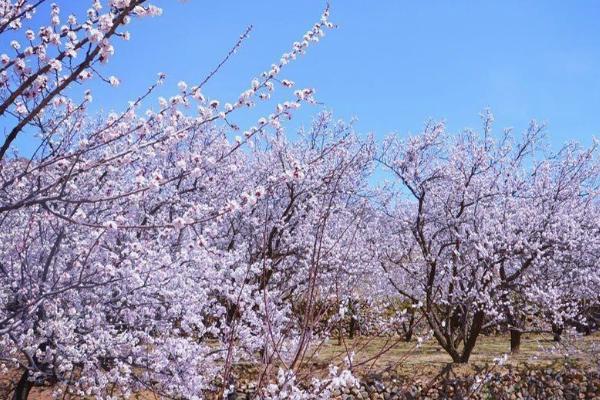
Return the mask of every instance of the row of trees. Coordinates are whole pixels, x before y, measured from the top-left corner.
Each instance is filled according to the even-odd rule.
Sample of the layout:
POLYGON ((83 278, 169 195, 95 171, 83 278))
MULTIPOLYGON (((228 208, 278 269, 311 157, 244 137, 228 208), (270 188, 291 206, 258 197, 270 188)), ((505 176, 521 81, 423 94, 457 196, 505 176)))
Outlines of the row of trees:
POLYGON ((392 284, 399 294, 417 303, 437 341, 456 362, 467 362, 479 335, 487 327, 505 325, 511 330, 513 350, 517 350, 527 317, 550 321, 559 326, 577 317, 585 304, 598 303, 598 188, 600 174, 596 144, 586 149, 570 143, 555 153, 545 152, 541 127, 533 123, 519 139, 508 130, 498 137, 492 134, 492 116, 487 112, 483 117, 483 133, 468 131, 458 135, 446 135, 441 124, 429 124, 421 135, 402 141, 392 136, 385 144, 379 160, 393 172, 409 201, 396 201, 400 196, 394 193, 385 205, 384 225, 392 227, 380 261, 392 284))
MULTIPOLYGON (((224 103, 205 94, 202 87, 219 69, 194 86, 180 81, 177 94, 159 101, 159 107, 142 113, 140 107, 164 77, 122 111, 94 117, 87 110, 92 94, 67 97, 64 89, 96 77, 116 86, 118 78, 104 78, 97 69, 113 55, 111 40, 130 37, 123 29, 135 17, 159 15, 161 10, 141 0, 94 1, 82 21, 72 15, 62 19, 58 5, 49 6, 50 21, 35 32, 27 26, 36 11, 44 10, 44 1, 4 0, 0 3, 0 36, 12 38, 11 52, 0 55, 0 114, 6 131, 0 151, 0 362, 3 371, 19 370, 12 396, 24 400, 33 386, 50 384, 60 393, 109 398, 147 389, 167 398, 200 398, 210 393, 227 394, 237 361, 250 361, 259 367, 258 384, 266 398, 326 396, 334 387, 354 383, 351 348, 343 369, 331 368, 329 377, 312 380, 311 388, 297 384, 311 372, 305 368, 319 343, 340 332, 348 315, 353 318, 359 303, 382 311, 368 326, 376 334, 393 334, 422 317, 438 342, 456 362, 467 362, 481 332, 489 326, 507 325, 517 338, 529 316, 543 316, 559 326, 598 300, 600 236, 598 192, 599 161, 596 145, 586 149, 570 143, 554 154, 545 148, 541 128, 533 124, 521 138, 509 131, 493 135, 491 114, 485 114, 483 133, 446 134, 442 124, 429 123, 421 134, 405 140, 392 136, 381 145, 355 134, 351 126, 320 113, 310 128, 288 137, 282 124, 299 106, 314 102, 314 90, 293 88, 293 82, 279 77, 284 69, 333 27, 327 12, 297 43, 235 99, 224 103), (269 102, 273 90, 289 91, 289 100, 273 105, 273 112, 244 131, 235 124, 236 115, 257 102, 269 102), (16 152, 14 141, 22 134, 35 134, 38 146, 28 158, 16 152), (386 186, 374 187, 371 176, 380 165, 391 178, 386 186)), ((224 61, 242 44, 246 31, 224 61)))

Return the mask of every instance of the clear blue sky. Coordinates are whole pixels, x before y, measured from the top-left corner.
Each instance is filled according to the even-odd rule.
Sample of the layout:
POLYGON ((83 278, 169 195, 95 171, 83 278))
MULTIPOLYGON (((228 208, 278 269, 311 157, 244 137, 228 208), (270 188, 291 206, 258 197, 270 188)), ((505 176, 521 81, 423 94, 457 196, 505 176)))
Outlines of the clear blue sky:
MULTIPOLYGON (((445 119, 451 130, 479 126, 479 112, 489 106, 496 116, 496 128, 511 127, 521 131, 532 118, 547 122, 549 135, 554 145, 573 139, 589 144, 593 135, 600 137, 600 2, 591 0, 574 2, 556 1, 383 1, 331 0, 331 20, 339 25, 303 58, 293 64, 283 76, 293 79, 300 86, 316 87, 318 99, 339 118, 358 117, 357 127, 360 132, 373 132, 380 138, 393 131, 403 134, 417 131, 428 118, 445 119)), ((159 90, 162 95, 174 94, 179 79, 192 84, 202 79, 228 50, 248 24, 255 25, 250 39, 205 91, 225 101, 236 99, 239 92, 247 87, 251 79, 270 65, 319 18, 325 1, 191 1, 154 0, 165 12, 160 18, 134 21, 130 27, 132 41, 117 43, 115 58, 104 71, 122 78, 122 85, 116 89, 94 85, 95 108, 118 108, 153 82, 159 70, 168 74, 167 84, 159 90)), ((299 115, 299 123, 307 123, 319 107, 299 115)), ((89 2, 71 1, 67 6, 86 8, 89 2)))

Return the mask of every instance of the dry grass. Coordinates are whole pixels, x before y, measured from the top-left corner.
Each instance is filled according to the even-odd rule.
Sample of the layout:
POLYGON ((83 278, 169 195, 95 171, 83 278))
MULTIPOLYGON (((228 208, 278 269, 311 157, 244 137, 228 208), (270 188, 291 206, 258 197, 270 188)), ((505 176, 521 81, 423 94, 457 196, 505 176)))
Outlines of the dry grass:
MULTIPOLYGON (((329 342, 321 348, 317 357, 323 363, 342 360, 347 354, 345 348, 354 352, 353 362, 365 372, 392 370, 401 375, 412 376, 423 374, 428 376, 434 370, 439 370, 452 361, 449 355, 432 339, 426 341, 420 346, 416 346, 416 342, 393 342, 384 338, 369 338, 365 337, 349 341, 345 345, 339 346, 336 341, 329 342), (388 350, 382 353, 384 349, 388 350)), ((542 366, 551 365, 567 361, 574 361, 585 364, 592 362, 590 350, 593 343, 600 343, 600 332, 593 335, 567 339, 562 343, 554 343, 550 335, 534 334, 523 334, 521 346, 519 354, 510 354, 509 335, 489 336, 480 336, 470 360, 467 370, 493 363, 498 358, 508 353, 507 363, 516 366, 521 365, 542 366)))
MULTIPOLYGON (((416 346, 416 342, 407 343, 393 339, 366 337, 359 337, 351 341, 346 339, 341 346, 334 340, 321 344, 307 363, 308 367, 304 373, 323 373, 330 362, 341 364, 348 352, 354 352, 353 362, 361 373, 392 371, 399 376, 418 377, 433 376, 452 360, 433 339, 426 341, 420 346, 416 346)), ((564 343, 553 343, 550 335, 530 334, 523 335, 520 354, 510 355, 507 361, 510 365, 540 367, 559 364, 566 361, 575 361, 581 364, 588 364, 597 360, 592 360, 590 350, 592 343, 600 344, 600 332, 590 336, 573 339, 566 339, 564 343)), ((495 359, 509 353, 509 336, 483 336, 479 339, 469 364, 454 369, 456 374, 468 374, 486 365, 493 364, 495 359)), ((48 390, 35 388, 30 395, 30 400, 47 400, 51 398, 48 390)), ((4 396, 3 389, 7 388, 12 377, 0 377, 0 397, 4 396)), ((156 400, 160 398, 146 391, 137 395, 138 400, 156 400)))

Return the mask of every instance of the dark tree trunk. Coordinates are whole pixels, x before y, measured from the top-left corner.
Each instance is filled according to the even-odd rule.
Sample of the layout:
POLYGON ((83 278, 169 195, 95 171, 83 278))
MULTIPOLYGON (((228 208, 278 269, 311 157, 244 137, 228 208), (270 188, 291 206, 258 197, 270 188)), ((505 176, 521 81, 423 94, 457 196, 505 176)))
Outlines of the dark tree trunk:
POLYGON ((349 330, 349 338, 352 339, 354 338, 356 333, 357 327, 357 322, 353 314, 350 319, 349 330))
POLYGON ((476 343, 477 338, 481 332, 481 329, 483 325, 485 314, 483 311, 477 311, 474 315, 473 320, 468 336, 465 340, 463 350, 461 355, 457 363, 468 363, 471 355, 476 343))
POLYGON ((33 386, 33 382, 28 379, 29 373, 26 369, 22 374, 15 388, 14 394, 12 400, 27 400, 30 391, 33 386))
POLYGON ((350 314, 349 331, 349 338, 352 339, 355 337, 357 329, 358 329, 358 324, 356 312, 356 308, 354 302, 355 301, 351 301, 349 305, 350 314))
POLYGON ((508 307, 506 312, 508 325, 510 333, 510 349, 512 354, 516 354, 520 352, 522 330, 524 327, 524 319, 522 315, 517 310, 513 310, 508 307))
MULTIPOLYGON (((460 355, 454 344, 451 340, 448 340, 448 337, 443 334, 438 330, 434 328, 434 336, 439 344, 447 353, 452 359, 454 363, 460 363, 460 355)), ((429 316, 426 316, 430 324, 429 316)))
POLYGON ((516 354, 520 352, 521 340, 522 332, 519 330, 515 329, 511 329, 510 332, 510 346, 511 352, 512 354, 516 354))
POLYGON ((410 326, 409 327, 405 333, 404 337, 404 341, 408 343, 409 342, 412 340, 413 332, 413 328, 414 327, 410 326))
POLYGON ((409 343, 412 339, 414 328, 415 320, 415 316, 414 307, 409 310, 410 315, 409 319, 405 325, 403 322, 402 326, 404 331, 404 341, 409 343))
POLYGON ((553 341, 556 342, 560 342, 561 340, 561 336, 563 331, 563 327, 560 325, 553 323, 552 325, 553 341))

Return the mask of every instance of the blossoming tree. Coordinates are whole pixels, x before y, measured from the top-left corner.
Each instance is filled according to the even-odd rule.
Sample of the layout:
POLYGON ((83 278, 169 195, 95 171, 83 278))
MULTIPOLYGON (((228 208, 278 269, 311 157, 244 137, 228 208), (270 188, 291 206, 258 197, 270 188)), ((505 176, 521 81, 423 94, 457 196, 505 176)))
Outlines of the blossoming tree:
POLYGON ((328 10, 276 63, 254 78, 235 100, 210 97, 203 89, 248 36, 248 29, 214 70, 198 83, 179 82, 174 94, 146 111, 141 109, 167 77, 163 76, 119 112, 91 116, 88 107, 93 98, 85 83, 94 77, 116 87, 118 77, 104 77, 99 67, 114 55, 113 40, 130 38, 124 27, 138 17, 161 15, 161 10, 143 0, 94 0, 84 17, 62 16, 60 6, 42 1, 0 0, 0 37, 10 37, 10 51, 0 55, 0 118, 7 129, 0 145, 0 373, 16 373, 12 398, 25 400, 34 386, 51 386, 56 396, 115 398, 146 390, 166 398, 200 398, 233 394, 236 364, 249 361, 258 367, 257 389, 263 398, 327 398, 336 386, 355 384, 353 350, 345 343, 342 324, 349 318, 351 335, 356 330, 360 306, 368 307, 371 320, 364 331, 389 334, 404 328, 404 339, 411 340, 415 322, 424 317, 438 342, 456 362, 467 362, 479 335, 488 326, 509 325, 516 350, 526 315, 540 315, 558 329, 598 298, 598 150, 569 144, 553 155, 540 146, 542 130, 534 123, 520 140, 510 132, 493 136, 491 115, 485 115, 483 134, 446 135, 442 124, 430 123, 422 134, 403 141, 393 137, 385 142, 379 160, 390 169, 401 189, 374 189, 369 181, 377 153, 373 138, 360 138, 349 124, 333 120, 329 113, 320 113, 309 128, 291 136, 284 126, 299 107, 316 102, 313 88, 298 88, 281 74, 331 27, 328 10), (336 334, 345 347, 344 368, 332 364, 328 377, 316 379, 306 367, 319 345, 336 334), (272 112, 244 129, 236 124, 237 114, 259 102, 272 103, 272 112), (26 156, 16 150, 15 141, 24 134, 36 136, 36 149, 26 156), (49 22, 33 31, 33 15, 49 11, 49 22), (270 98, 274 90, 287 92, 287 100, 277 104, 270 98), (83 85, 81 98, 67 88, 83 85), (400 304, 407 314, 392 309, 400 304))
POLYGON ((485 113, 483 134, 468 131, 456 136, 446 134, 442 123, 429 123, 422 134, 402 141, 392 136, 385 144, 380 160, 396 177, 400 188, 397 199, 389 211, 386 225, 398 244, 394 253, 383 260, 389 269, 400 270, 419 287, 417 292, 408 293, 400 282, 394 284, 402 294, 420 302, 422 311, 437 341, 456 362, 467 362, 482 329, 506 321, 513 332, 513 346, 517 348, 522 328, 519 324, 522 303, 544 305, 545 309, 561 321, 559 309, 566 310, 568 293, 581 293, 587 290, 584 281, 597 281, 597 261, 588 255, 596 251, 597 225, 587 217, 598 205, 598 157, 595 145, 588 150, 569 144, 556 154, 544 153, 541 127, 533 123, 520 140, 509 129, 497 137, 492 134, 492 115, 485 113))
MULTIPOLYGON (((51 23, 34 32, 25 25, 43 2, 3 1, 0 33, 23 33, 28 45, 12 42, 13 55, 2 54, 1 116, 12 125, 0 150, 2 189, 0 209, 2 232, 0 276, 0 357, 3 369, 16 367, 22 371, 14 390, 14 399, 25 399, 33 386, 51 384, 56 392, 107 398, 146 389, 165 396, 197 398, 211 392, 226 392, 233 362, 243 356, 254 358, 259 350, 270 378, 275 361, 288 360, 280 385, 289 387, 313 337, 314 306, 298 325, 291 322, 289 296, 298 295, 310 303, 322 289, 320 276, 335 269, 351 240, 339 243, 334 240, 344 226, 346 207, 361 187, 371 157, 347 128, 322 126, 296 145, 283 139, 281 122, 303 103, 313 102, 313 89, 296 89, 291 100, 274 106, 274 111, 237 137, 234 112, 268 99, 277 86, 292 88, 293 81, 278 78, 282 70, 332 27, 327 13, 273 66, 251 82, 236 101, 224 102, 206 97, 201 88, 219 70, 219 66, 195 87, 180 81, 178 93, 169 99, 159 99, 159 109, 140 113, 140 104, 163 78, 121 112, 95 118, 85 110, 92 97, 87 91, 80 102, 65 96, 65 88, 97 76, 116 86, 118 78, 103 78, 94 67, 112 57, 111 38, 130 36, 120 29, 136 16, 159 15, 161 10, 142 1, 113 0, 105 4, 95 0, 84 21, 70 15, 62 26, 59 6, 50 6, 51 23), (10 150, 16 138, 27 129, 39 136, 39 145, 30 159, 10 150)), ((335 377, 318 386, 321 391, 350 377, 335 377)), ((246 32, 223 61, 228 59, 246 36, 246 32)))

